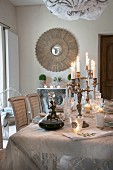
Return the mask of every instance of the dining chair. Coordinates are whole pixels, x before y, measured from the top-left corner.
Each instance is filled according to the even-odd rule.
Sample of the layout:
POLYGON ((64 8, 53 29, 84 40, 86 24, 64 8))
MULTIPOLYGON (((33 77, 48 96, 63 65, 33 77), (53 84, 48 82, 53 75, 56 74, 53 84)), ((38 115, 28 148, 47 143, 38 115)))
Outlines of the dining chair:
POLYGON ((5 149, 3 149, 3 139, 2 130, 1 117, 1 113, 0 115, 0 161, 2 159, 4 155, 5 149))
POLYGON ((30 109, 32 115, 32 119, 37 116, 41 114, 39 113, 42 113, 42 108, 40 95, 36 93, 30 93, 32 94, 27 94, 26 97, 27 98, 29 103, 30 109))
POLYGON ((26 98, 25 96, 18 96, 14 97, 10 97, 8 100, 10 103, 12 107, 14 114, 15 118, 16 130, 18 131, 23 128, 29 124, 28 109, 26 98))

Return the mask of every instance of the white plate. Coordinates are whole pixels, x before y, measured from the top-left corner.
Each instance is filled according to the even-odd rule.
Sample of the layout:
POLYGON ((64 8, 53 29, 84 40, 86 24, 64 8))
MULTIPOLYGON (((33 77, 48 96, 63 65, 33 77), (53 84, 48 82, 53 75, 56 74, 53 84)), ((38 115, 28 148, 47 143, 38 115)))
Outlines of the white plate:
POLYGON ((104 109, 109 109, 113 110, 113 106, 110 106, 106 105, 105 104, 104 109))
POLYGON ((113 114, 113 111, 109 110, 103 110, 108 114, 113 114))
POLYGON ((105 124, 105 126, 109 127, 113 127, 113 122, 111 123, 107 122, 103 123, 105 124))
POLYGON ((107 106, 113 106, 113 101, 109 100, 105 101, 104 100, 104 105, 107 106))

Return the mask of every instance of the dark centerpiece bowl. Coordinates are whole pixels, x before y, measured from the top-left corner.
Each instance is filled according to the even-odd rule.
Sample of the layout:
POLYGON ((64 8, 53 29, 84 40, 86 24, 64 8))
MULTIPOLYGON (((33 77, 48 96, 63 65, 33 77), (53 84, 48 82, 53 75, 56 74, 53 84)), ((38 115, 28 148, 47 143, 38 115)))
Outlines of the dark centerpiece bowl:
POLYGON ((65 125, 64 124, 63 120, 59 119, 47 119, 49 120, 45 119, 41 119, 43 120, 40 120, 38 124, 39 124, 40 127, 46 130, 56 130, 61 128, 65 125))

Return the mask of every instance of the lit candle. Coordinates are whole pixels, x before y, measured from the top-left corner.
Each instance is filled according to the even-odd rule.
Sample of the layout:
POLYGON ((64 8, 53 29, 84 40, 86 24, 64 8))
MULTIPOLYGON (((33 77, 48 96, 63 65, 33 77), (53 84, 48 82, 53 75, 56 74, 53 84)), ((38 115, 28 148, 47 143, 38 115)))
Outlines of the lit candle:
POLYGON ((66 97, 68 97, 68 87, 66 87, 66 97))
POLYGON ((90 70, 90 60, 88 56, 88 52, 86 52, 86 69, 89 70, 90 70))
POLYGON ((94 60, 91 60, 91 70, 93 70, 94 64, 94 60))
POLYGON ((75 62, 72 62, 71 65, 71 79, 75 79, 75 62))
POLYGON ((52 84, 51 86, 50 84, 50 88, 53 88, 52 84))
POLYGON ((82 128, 81 127, 79 123, 77 123, 77 126, 75 130, 77 132, 81 131, 82 128))
POLYGON ((44 85, 44 88, 47 88, 47 85, 44 85))
POLYGON ((57 88, 60 88, 60 85, 57 85, 57 88))
POLYGON ((88 66, 88 52, 86 52, 86 66, 88 66))
POLYGON ((103 108, 99 108, 99 113, 103 113, 104 112, 103 108))
POLYGON ((90 59, 88 57, 88 70, 90 70, 90 59))
POLYGON ((80 72, 80 65, 79 56, 77 56, 77 72, 80 72))
POLYGON ((96 78, 96 73, 95 62, 93 62, 93 78, 96 78))
POLYGON ((96 78, 96 68, 94 66, 93 71, 93 78, 96 78))
POLYGON ((87 103, 84 107, 85 108, 85 112, 88 113, 90 113, 90 108, 91 108, 90 104, 87 103))
POLYGON ((71 89, 69 89, 69 98, 71 98, 71 89))

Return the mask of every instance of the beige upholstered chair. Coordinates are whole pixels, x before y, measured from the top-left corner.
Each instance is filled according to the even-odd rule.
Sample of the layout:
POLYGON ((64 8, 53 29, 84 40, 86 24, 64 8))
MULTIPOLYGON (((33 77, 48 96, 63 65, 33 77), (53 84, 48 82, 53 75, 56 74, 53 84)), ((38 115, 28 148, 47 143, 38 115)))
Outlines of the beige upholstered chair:
POLYGON ((3 140, 2 131, 1 118, 1 113, 0 115, 0 161, 2 159, 5 151, 5 149, 3 149, 3 140))
POLYGON ((7 100, 10 102, 13 109, 14 114, 15 118, 16 130, 18 131, 29 124, 28 111, 27 105, 26 98, 25 96, 19 96, 15 97, 11 97, 7 100))
POLYGON ((26 95, 27 98, 30 106, 32 117, 33 118, 39 115, 40 115, 41 111, 42 113, 42 109, 40 95, 36 93, 33 93, 31 94, 26 95))

